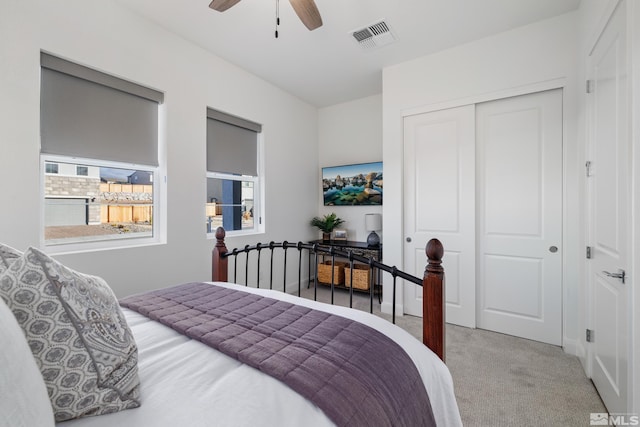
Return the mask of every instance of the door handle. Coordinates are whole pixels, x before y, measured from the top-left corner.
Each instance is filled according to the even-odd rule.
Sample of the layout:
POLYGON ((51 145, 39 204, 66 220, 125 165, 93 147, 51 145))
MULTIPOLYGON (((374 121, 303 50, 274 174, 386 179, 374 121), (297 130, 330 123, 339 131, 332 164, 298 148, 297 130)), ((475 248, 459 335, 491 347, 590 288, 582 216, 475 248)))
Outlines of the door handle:
POLYGON ((609 277, 616 278, 621 280, 623 284, 625 283, 625 279, 626 273, 624 270, 620 269, 619 268, 618 273, 612 273, 607 271, 603 271, 604 274, 609 277))
POLYGON ((406 240, 407 242, 411 242, 412 240, 412 238, 411 237, 407 237, 406 240))

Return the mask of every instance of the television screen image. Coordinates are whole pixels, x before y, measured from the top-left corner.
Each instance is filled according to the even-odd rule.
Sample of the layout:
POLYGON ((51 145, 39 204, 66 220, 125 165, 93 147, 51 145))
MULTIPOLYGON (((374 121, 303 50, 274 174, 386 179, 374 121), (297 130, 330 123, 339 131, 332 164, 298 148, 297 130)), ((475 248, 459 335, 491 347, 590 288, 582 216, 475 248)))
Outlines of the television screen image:
POLYGON ((369 205, 382 205, 383 195, 383 181, 382 162, 374 162, 370 163, 366 163, 327 167, 322 167, 322 179, 324 206, 330 206, 369 205))

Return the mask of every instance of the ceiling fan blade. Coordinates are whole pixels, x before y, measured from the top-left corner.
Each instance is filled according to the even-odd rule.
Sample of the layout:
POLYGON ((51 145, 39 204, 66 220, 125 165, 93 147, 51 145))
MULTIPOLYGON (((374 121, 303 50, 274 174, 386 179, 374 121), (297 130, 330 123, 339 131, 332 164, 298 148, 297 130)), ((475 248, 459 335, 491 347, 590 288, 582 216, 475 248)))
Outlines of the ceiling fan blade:
POLYGON ((314 1, 315 0, 290 0, 291 5, 300 19, 303 23, 309 30, 313 30, 319 27, 323 24, 319 11, 314 1))
POLYGON ((217 11, 221 12, 225 11, 233 6, 239 2, 241 0, 214 0, 210 3, 209 7, 217 11))

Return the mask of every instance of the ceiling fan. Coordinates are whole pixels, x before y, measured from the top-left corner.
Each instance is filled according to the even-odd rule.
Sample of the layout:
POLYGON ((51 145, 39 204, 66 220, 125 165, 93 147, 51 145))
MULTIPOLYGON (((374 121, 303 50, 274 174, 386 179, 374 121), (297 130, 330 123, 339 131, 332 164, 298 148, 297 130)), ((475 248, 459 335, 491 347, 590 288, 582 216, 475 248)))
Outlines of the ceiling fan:
MULTIPOLYGON (((323 22, 314 0, 289 0, 294 10, 301 21, 309 30, 313 30, 322 26, 323 22)), ((219 12, 223 12, 230 8, 239 2, 241 0, 212 0, 209 7, 219 12)))

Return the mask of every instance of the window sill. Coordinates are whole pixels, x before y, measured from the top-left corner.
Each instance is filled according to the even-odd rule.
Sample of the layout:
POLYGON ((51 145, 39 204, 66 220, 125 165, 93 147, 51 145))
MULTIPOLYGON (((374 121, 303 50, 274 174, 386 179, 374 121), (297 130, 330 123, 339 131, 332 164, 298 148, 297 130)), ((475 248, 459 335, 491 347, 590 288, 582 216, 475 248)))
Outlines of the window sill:
POLYGON ((160 245, 166 244, 166 241, 157 237, 149 237, 133 236, 131 237, 103 238, 99 240, 93 240, 89 242, 85 241, 83 242, 77 241, 66 243, 52 243, 48 242, 42 245, 44 252, 53 255, 61 255, 81 253, 134 248, 141 247, 160 245))
MULTIPOLYGON (((236 237, 251 236, 260 235, 265 234, 264 231, 258 230, 235 230, 229 231, 225 230, 225 236, 228 238, 236 237)), ((215 239, 215 230, 211 233, 207 233, 207 239, 215 239)))

